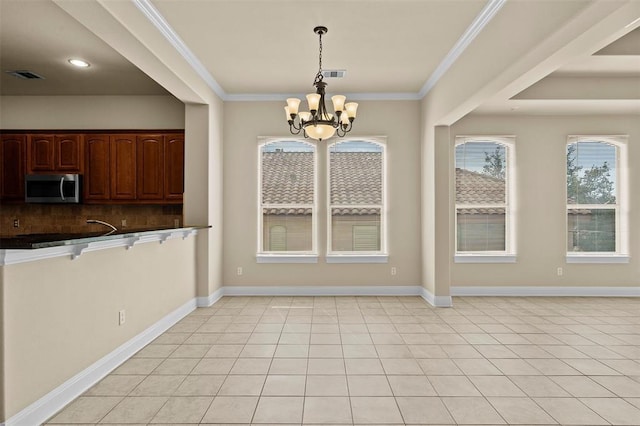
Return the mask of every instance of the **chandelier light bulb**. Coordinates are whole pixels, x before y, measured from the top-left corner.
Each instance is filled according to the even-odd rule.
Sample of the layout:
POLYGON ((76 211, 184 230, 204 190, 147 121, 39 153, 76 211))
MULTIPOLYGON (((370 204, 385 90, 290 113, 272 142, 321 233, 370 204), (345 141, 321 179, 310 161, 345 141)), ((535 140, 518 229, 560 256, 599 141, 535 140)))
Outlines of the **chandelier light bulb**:
POLYGON ((304 112, 300 112, 299 115, 301 121, 306 122, 310 121, 312 117, 311 113, 306 111, 304 112))
POLYGON ((292 114, 297 115, 298 113, 299 105, 301 101, 300 99, 296 98, 289 98, 286 100, 287 102, 290 114, 292 114))
POLYGON ((358 104, 354 102, 349 103, 345 104, 345 107, 348 117, 351 118, 355 119, 358 106, 358 104))
POLYGON ((343 111, 346 98, 345 96, 341 95, 335 95, 330 99, 332 99, 334 110, 337 114, 338 111, 343 111))
POLYGON ((311 93, 313 94, 307 94, 306 96, 310 112, 311 111, 317 111, 319 107, 319 103, 320 101, 321 95, 316 93, 311 93))
POLYGON ((285 112, 291 133, 296 135, 302 132, 304 136, 320 141, 325 140, 335 135, 342 137, 351 131, 353 122, 355 120, 358 104, 353 102, 344 104, 347 98, 343 95, 334 95, 331 99, 333 104, 334 114, 329 113, 325 104, 325 89, 327 85, 323 80, 322 65, 322 36, 328 32, 327 28, 323 26, 314 27, 314 31, 319 37, 319 68, 313 83, 317 91, 306 95, 309 111, 298 112, 301 99, 288 97, 285 112))
POLYGON ((305 127, 305 131, 308 136, 313 139, 320 140, 325 140, 331 137, 335 134, 336 130, 332 125, 320 124, 315 126, 311 125, 305 127))

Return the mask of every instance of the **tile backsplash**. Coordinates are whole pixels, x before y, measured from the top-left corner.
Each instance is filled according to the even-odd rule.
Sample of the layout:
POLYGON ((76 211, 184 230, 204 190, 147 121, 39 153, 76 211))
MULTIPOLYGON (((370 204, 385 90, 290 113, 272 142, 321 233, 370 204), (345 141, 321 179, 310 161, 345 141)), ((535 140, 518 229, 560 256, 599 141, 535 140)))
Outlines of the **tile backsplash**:
POLYGON ((104 230, 105 226, 98 224, 87 224, 86 219, 95 219, 111 223, 119 229, 136 229, 152 227, 174 227, 178 219, 179 226, 183 226, 182 211, 182 205, 69 205, 47 204, 1 204, 0 209, 0 236, 14 236, 20 234, 43 233, 64 233, 91 232, 104 230), (19 220, 19 227, 14 227, 14 220, 19 220), (122 226, 124 220, 126 225, 122 226))

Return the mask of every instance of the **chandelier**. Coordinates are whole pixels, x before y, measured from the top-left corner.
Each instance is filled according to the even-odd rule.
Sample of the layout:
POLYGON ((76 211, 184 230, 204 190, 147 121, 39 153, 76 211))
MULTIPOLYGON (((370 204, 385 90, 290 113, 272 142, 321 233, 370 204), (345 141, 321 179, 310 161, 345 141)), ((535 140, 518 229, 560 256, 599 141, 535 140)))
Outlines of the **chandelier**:
POLYGON ((336 134, 340 137, 344 137, 352 128, 352 124, 355 119, 358 104, 353 102, 345 104, 346 97, 342 95, 333 95, 332 99, 335 115, 328 112, 325 103, 325 88, 328 84, 323 81, 322 66, 322 37, 329 30, 323 26, 314 27, 314 31, 319 37, 319 69, 312 84, 316 87, 316 92, 306 95, 309 111, 298 112, 301 100, 297 98, 287 98, 287 106, 284 107, 291 134, 297 135, 302 131, 305 137, 321 141, 329 138, 336 134))

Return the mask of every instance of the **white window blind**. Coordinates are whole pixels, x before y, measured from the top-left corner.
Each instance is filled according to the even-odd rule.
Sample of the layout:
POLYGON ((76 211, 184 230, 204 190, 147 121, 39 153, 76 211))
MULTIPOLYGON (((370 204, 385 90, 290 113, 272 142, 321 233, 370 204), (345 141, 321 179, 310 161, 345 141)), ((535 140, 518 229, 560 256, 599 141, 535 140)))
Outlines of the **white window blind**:
POLYGON ((620 190, 625 184, 620 168, 621 156, 624 147, 623 138, 615 137, 582 136, 569 138, 566 151, 567 175, 567 253, 572 254, 623 254, 625 245, 621 235, 622 224, 626 219, 621 211, 621 205, 624 201, 620 190))
POLYGON ((456 241, 456 252, 462 254, 512 254, 513 248, 511 226, 513 222, 511 215, 511 206, 512 196, 511 192, 513 172, 512 168, 514 143, 513 138, 481 137, 457 137, 455 151, 456 241))

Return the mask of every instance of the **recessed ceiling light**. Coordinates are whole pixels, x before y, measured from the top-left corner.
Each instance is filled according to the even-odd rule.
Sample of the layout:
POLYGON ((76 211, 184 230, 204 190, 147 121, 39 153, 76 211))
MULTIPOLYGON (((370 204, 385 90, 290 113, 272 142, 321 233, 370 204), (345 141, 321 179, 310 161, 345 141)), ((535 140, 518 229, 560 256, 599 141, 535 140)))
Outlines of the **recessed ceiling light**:
POLYGON ((91 65, 89 63, 83 60, 79 59, 69 59, 68 62, 77 67, 84 68, 88 67, 91 65))

